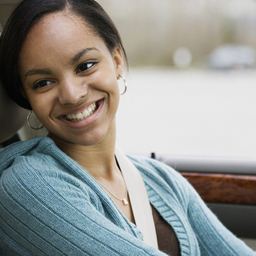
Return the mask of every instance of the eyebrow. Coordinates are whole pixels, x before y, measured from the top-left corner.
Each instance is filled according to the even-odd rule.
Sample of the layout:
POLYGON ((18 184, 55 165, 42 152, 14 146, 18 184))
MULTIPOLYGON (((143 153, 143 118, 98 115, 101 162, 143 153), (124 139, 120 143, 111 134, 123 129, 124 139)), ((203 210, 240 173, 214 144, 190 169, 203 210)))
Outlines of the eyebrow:
MULTIPOLYGON (((27 71, 25 75, 25 79, 27 76, 38 75, 51 75, 52 73, 50 69, 32 69, 28 71, 27 71)), ((77 53, 71 60, 70 63, 70 65, 74 65, 77 61, 78 62, 81 57, 87 53, 91 51, 97 51, 99 50, 93 47, 94 48, 86 48, 77 53)))
POLYGON ((33 69, 29 70, 27 73, 26 71, 25 78, 28 76, 37 75, 35 74, 45 75, 49 75, 53 73, 48 69, 33 69))
POLYGON ((82 50, 75 55, 71 60, 70 64, 73 65, 77 62, 78 62, 81 57, 91 51, 96 51, 94 50, 98 51, 99 50, 93 47, 91 48, 87 48, 82 50))

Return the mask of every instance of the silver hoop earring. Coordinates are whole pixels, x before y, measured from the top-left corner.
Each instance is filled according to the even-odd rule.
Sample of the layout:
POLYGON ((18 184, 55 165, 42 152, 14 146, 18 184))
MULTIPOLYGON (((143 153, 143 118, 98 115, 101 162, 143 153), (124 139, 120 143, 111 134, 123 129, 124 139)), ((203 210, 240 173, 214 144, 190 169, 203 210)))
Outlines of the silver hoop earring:
POLYGON ((119 75, 119 78, 123 78, 122 79, 124 83, 124 87, 125 87, 123 92, 119 94, 121 95, 125 94, 127 90, 127 83, 125 79, 124 79, 122 75, 119 75))
POLYGON ((35 130, 39 130, 43 128, 44 126, 43 125, 40 127, 34 127, 30 124, 29 120, 31 116, 31 114, 34 112, 32 111, 28 113, 30 114, 27 115, 27 124, 31 129, 35 130))

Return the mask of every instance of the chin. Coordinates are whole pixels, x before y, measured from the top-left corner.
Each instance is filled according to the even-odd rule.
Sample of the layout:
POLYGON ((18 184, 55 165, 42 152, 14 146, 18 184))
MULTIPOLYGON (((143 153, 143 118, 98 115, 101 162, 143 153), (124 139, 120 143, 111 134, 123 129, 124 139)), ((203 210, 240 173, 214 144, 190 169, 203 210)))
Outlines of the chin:
POLYGON ((107 133, 103 132, 102 133, 92 134, 87 134, 78 136, 55 136, 57 135, 50 136, 55 142, 58 146, 58 144, 66 145, 70 144, 84 146, 90 146, 98 144, 102 142, 107 137, 107 133))

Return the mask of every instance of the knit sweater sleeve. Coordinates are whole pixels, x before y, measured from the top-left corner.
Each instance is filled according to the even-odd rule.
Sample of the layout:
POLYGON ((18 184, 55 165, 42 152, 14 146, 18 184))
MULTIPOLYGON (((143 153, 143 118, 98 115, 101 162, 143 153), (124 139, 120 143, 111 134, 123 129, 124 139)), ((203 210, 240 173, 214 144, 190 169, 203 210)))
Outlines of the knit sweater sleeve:
POLYGON ((58 166, 53 166, 49 169, 46 164, 37 159, 37 165, 33 165, 28 157, 20 157, 15 160, 15 164, 5 170, 2 174, 0 180, 0 255, 44 256, 47 255, 53 256, 66 255, 70 256, 91 255, 103 256, 122 255, 132 256, 141 255, 165 255, 165 254, 147 244, 130 232, 121 228, 112 220, 105 217, 104 211, 112 211, 103 207, 97 198, 90 190, 86 191, 79 180, 64 172, 52 171, 58 170, 58 166))
POLYGON ((189 223, 195 235, 199 245, 201 254, 203 256, 217 256, 221 255, 230 256, 256 256, 256 253, 226 228, 218 219, 207 206, 195 190, 185 178, 173 169, 161 163, 154 161, 152 164, 164 179, 172 188, 183 209, 186 214, 189 223))
POLYGON ((201 254, 205 256, 216 256, 220 255, 231 256, 256 256, 256 252, 253 252, 243 241, 238 238, 225 227, 212 212, 206 205, 194 189, 188 184, 190 196, 190 199, 188 207, 188 215, 189 221, 195 233, 200 246, 201 254))

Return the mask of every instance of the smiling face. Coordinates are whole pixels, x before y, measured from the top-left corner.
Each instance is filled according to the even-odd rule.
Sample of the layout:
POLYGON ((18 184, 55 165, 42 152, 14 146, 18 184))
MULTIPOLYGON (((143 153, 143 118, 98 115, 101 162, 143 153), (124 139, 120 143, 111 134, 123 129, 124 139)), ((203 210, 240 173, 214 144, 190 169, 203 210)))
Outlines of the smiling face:
POLYGON ((21 49, 19 62, 21 82, 22 81, 25 95, 41 123, 48 129, 51 137, 57 142, 73 143, 83 145, 93 145, 99 143, 107 136, 114 136, 115 126, 115 115, 118 107, 119 99, 119 92, 117 78, 122 74, 123 68, 123 61, 120 49, 116 47, 111 54, 103 40, 94 34, 81 18, 72 13, 62 12, 58 13, 50 14, 41 19, 30 31, 21 49))

